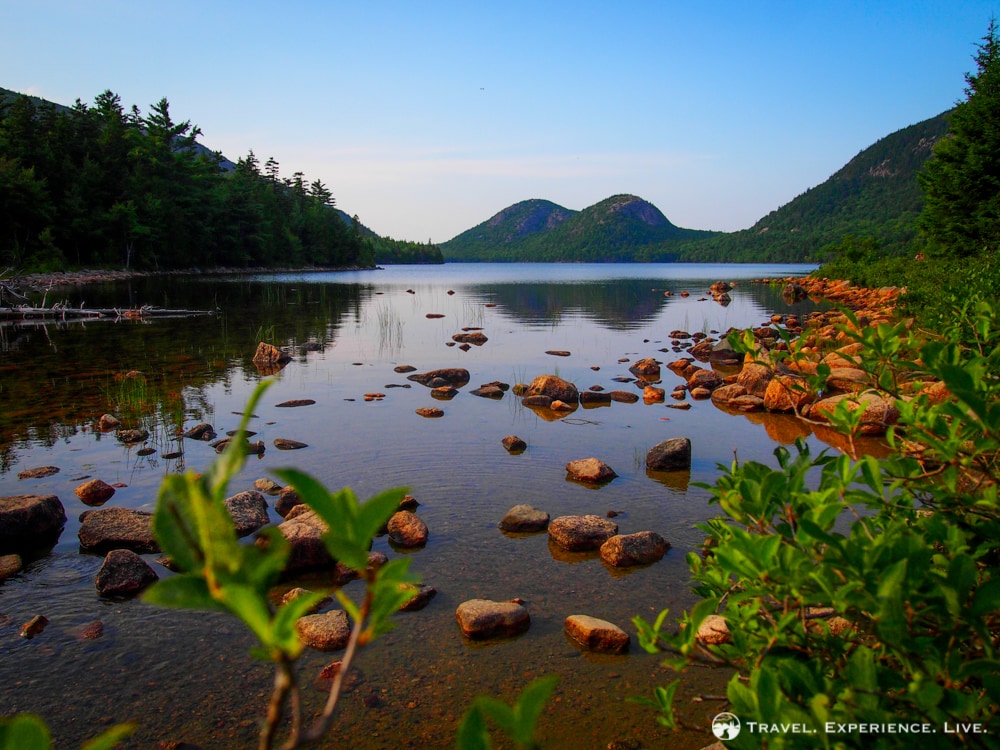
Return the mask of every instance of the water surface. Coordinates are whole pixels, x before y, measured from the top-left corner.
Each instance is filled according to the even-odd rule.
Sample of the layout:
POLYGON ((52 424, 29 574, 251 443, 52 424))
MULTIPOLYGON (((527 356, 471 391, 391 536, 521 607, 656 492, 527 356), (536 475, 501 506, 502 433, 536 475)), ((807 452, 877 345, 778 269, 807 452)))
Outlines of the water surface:
MULTIPOLYGON (((93 581, 102 558, 80 553, 76 535, 83 506, 72 492, 87 476, 125 484, 108 504, 153 510, 159 482, 170 472, 204 469, 216 454, 207 444, 179 438, 179 432, 206 421, 220 434, 235 428, 248 394, 264 376, 249 362, 260 339, 289 348, 295 359, 278 374, 250 426, 269 447, 232 482, 233 494, 284 465, 303 469, 333 488, 349 486, 365 497, 388 487, 408 487, 432 533, 427 548, 403 554, 380 537, 374 549, 412 557, 412 570, 440 592, 426 610, 397 616, 398 628, 362 652, 357 683, 344 699, 339 730, 350 738, 327 746, 451 748, 456 723, 473 695, 485 692, 510 700, 531 678, 556 672, 562 678, 541 724, 549 747, 602 748, 614 740, 637 740, 645 747, 702 747, 711 735, 688 732, 672 737, 656 726, 654 714, 624 701, 674 678, 634 642, 628 656, 585 655, 562 634, 565 616, 583 613, 610 620, 634 634, 630 618, 691 605, 685 558, 704 538, 694 525, 716 514, 697 482, 711 482, 733 458, 773 462, 774 446, 802 437, 825 448, 790 416, 732 416, 705 400, 686 412, 640 402, 577 410, 562 418, 525 408, 509 393, 499 402, 468 394, 480 384, 525 382, 551 372, 583 388, 630 389, 628 364, 644 357, 673 361, 671 331, 703 332, 716 338, 730 328, 760 325, 774 313, 808 312, 814 303, 785 304, 776 288, 749 279, 804 274, 803 266, 453 264, 341 273, 144 279, 74 290, 66 300, 89 307, 154 305, 171 308, 218 309, 214 316, 0 327, 0 495, 57 493, 70 519, 57 544, 0 587, 0 710, 39 712, 51 723, 61 746, 71 747, 112 721, 129 719, 142 725, 131 746, 152 747, 161 739, 187 740, 208 747, 251 746, 270 688, 269 670, 248 658, 249 640, 236 622, 220 616, 162 611, 136 600, 112 601, 97 597, 93 581), (596 555, 567 555, 549 546, 547 535, 505 536, 496 527, 505 510, 525 502, 556 515, 616 512, 621 533, 656 530, 673 546, 656 565, 628 571, 608 569, 596 555), (514 640, 477 644, 463 639, 453 618, 458 603, 476 597, 525 600, 533 621, 529 632, 514 640), (468 368, 472 380, 453 401, 441 402, 394 370, 402 364, 423 371, 446 367, 468 368), (648 449, 677 435, 692 439, 692 471, 650 477, 643 464, 648 449), (566 480, 565 463, 592 455, 612 465, 619 478, 597 489, 566 480), (148 457, 96 429, 96 421, 106 411, 150 432, 148 457), (465 328, 481 328, 489 341, 463 352, 451 339, 465 328), (20 626, 36 613, 51 620, 45 632, 31 641, 17 637, 20 626), (716 280, 738 281, 727 306, 714 303, 705 290, 716 280), (18 471, 48 464, 61 470, 47 479, 18 480, 18 471), (80 640, 76 630, 94 619, 105 624, 101 639, 80 640), (508 455, 500 441, 514 433, 529 443, 522 455, 508 455), (271 447, 276 437, 308 442, 307 449, 287 453, 271 447), (314 399, 314 406, 286 410, 275 405, 290 399, 314 399), (442 419, 424 419, 414 411, 430 405, 444 410, 442 419), (300 352, 306 342, 318 343, 319 351, 300 352)), ((686 720, 707 729, 719 702, 690 703, 692 696, 722 693, 727 674, 697 669, 685 677, 681 702, 686 720)), ((311 682, 333 654, 307 653, 299 665, 311 709, 324 698, 311 682)), ((664 368, 664 388, 681 381, 664 368)), ((304 583, 323 586, 322 575, 304 583)))

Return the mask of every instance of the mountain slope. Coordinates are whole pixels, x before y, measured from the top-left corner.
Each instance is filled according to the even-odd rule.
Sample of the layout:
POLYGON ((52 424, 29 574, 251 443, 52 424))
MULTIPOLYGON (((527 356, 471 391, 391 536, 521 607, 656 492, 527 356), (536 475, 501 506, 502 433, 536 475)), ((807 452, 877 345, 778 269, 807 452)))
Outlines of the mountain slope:
POLYGON ((651 247, 668 246, 682 240, 713 234, 676 227, 653 204, 631 195, 616 195, 576 213, 548 201, 534 199, 515 204, 440 246, 447 261, 517 261, 626 262, 638 259, 637 254, 651 247))
POLYGON ((916 220, 923 202, 916 176, 931 153, 934 143, 948 132, 945 113, 892 133, 861 152, 822 184, 812 188, 761 219, 751 228, 661 250, 650 255, 649 259, 718 262, 764 261, 777 262, 821 260, 824 248, 839 243, 848 235, 876 238, 886 255, 900 254, 916 234, 916 220))

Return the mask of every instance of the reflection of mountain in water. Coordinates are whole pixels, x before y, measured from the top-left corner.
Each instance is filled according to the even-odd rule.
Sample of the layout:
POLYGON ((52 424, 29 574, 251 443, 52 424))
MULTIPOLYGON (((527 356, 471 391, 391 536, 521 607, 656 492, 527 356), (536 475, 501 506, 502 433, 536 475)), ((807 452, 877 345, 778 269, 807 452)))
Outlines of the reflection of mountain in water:
MULTIPOLYGON (((526 283, 491 283, 471 286, 468 291, 469 297, 487 304, 495 304, 502 313, 529 327, 549 327, 568 317, 580 316, 593 321, 609 329, 626 331, 641 328, 657 318, 664 307, 678 301, 682 292, 688 291, 692 297, 708 296, 707 288, 718 279, 688 280, 651 279, 619 279, 591 282, 556 283, 548 282, 526 283)), ((816 309, 816 304, 808 300, 790 305, 782 299, 779 286, 743 282, 730 293, 744 297, 759 308, 784 314, 793 313, 801 314, 816 309)))

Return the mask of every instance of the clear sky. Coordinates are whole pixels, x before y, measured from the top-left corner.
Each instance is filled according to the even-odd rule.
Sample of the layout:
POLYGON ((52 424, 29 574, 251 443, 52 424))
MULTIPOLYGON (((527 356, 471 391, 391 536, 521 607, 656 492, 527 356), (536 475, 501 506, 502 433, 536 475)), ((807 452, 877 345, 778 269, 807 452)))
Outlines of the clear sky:
POLYGON ((89 102, 107 88, 144 112, 165 95, 175 121, 189 120, 203 129, 202 142, 235 161, 252 149, 261 162, 274 156, 285 178, 297 171, 326 183, 340 207, 380 234, 402 239, 445 241, 520 200, 540 197, 577 210, 617 193, 634 193, 653 203, 679 227, 730 231, 744 228, 830 176, 866 146, 897 130, 938 114, 962 99, 975 48, 1000 8, 1000 0, 758 1, 754 0, 562 1, 304 0, 297 1, 0 0, 0 86, 62 103, 89 102))

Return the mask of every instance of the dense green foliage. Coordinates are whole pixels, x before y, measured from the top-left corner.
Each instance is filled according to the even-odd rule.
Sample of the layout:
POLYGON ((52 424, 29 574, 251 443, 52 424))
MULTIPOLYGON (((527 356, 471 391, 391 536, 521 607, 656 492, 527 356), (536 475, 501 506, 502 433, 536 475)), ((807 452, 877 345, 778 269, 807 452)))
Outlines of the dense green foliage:
POLYGON ((576 213, 548 201, 538 200, 525 201, 505 209, 487 221, 442 244, 442 252, 449 261, 557 262, 626 262, 648 260, 663 247, 672 247, 682 240, 710 236, 714 233, 676 227, 653 205, 635 196, 616 195, 576 213))
POLYGON ((934 148, 934 157, 919 177, 926 201, 920 224, 930 252, 961 256, 979 254, 986 248, 994 253, 1000 236, 1000 87, 1000 42, 994 18, 975 58, 977 71, 966 75, 966 101, 958 105, 949 117, 949 136, 934 148))
MULTIPOLYGON (((912 338, 904 324, 867 328, 853 336, 862 346, 860 362, 884 391, 899 397, 900 423, 888 438, 898 455, 890 459, 813 456, 801 442, 793 453, 777 448, 778 468, 736 461, 709 490, 725 516, 701 526, 708 536, 705 553, 687 556, 702 601, 684 616, 680 631, 665 633, 663 615, 654 626, 638 621, 644 644, 652 650, 664 645, 681 655, 673 664, 680 667, 701 653, 738 669, 727 690, 732 711, 744 722, 797 724, 815 733, 771 733, 769 747, 901 747, 914 741, 908 735, 837 729, 837 724, 927 725, 920 747, 994 747, 996 741, 970 724, 991 732, 1000 695, 1000 522, 1000 314, 982 300, 953 311, 952 323, 929 340, 912 338), (699 627, 712 614, 722 615, 732 636, 727 643, 708 645, 695 637, 699 627), (935 404, 925 396, 907 398, 915 381, 941 381, 953 397, 935 404)), ((669 689, 657 693, 667 723, 676 722, 669 689)), ((732 745, 758 747, 762 735, 745 731, 732 745)), ((839 426, 847 432, 854 428, 845 412, 839 426)))
POLYGON ((201 131, 188 121, 174 122, 166 99, 159 100, 144 116, 136 106, 126 112, 116 94, 105 90, 90 107, 79 101, 71 109, 0 91, 0 136, 0 264, 32 270, 95 267, 154 269, 205 267, 337 267, 372 264, 371 252, 334 209, 333 195, 318 179, 308 184, 302 172, 282 180, 274 158, 261 165, 252 151, 234 165, 196 143, 201 131))

